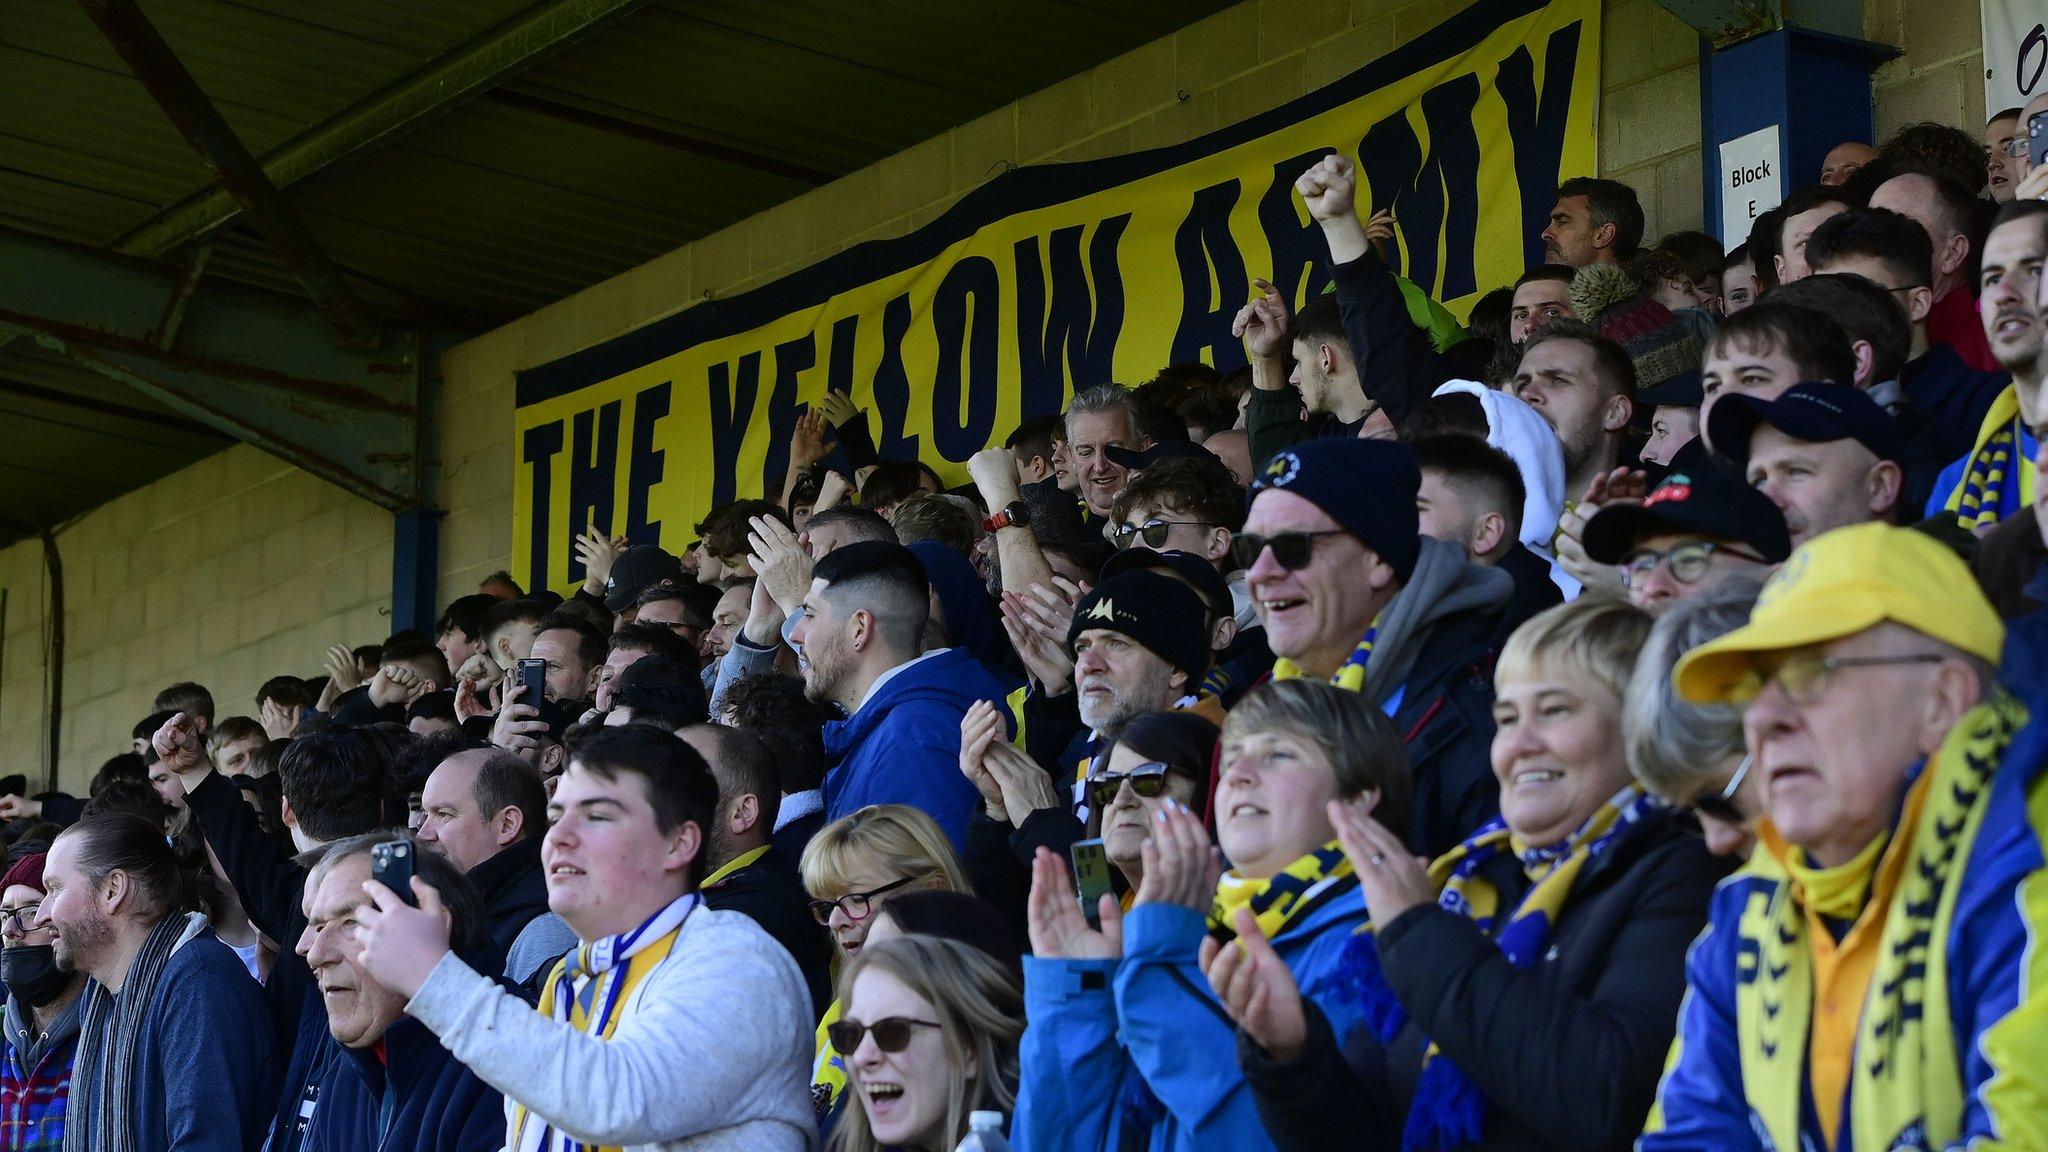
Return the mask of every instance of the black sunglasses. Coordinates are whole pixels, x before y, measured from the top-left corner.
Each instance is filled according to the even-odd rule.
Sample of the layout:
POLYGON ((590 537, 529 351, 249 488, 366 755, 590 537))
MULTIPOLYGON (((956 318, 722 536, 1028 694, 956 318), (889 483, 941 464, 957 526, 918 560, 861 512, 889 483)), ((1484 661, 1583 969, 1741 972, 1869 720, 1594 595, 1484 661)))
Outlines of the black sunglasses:
POLYGON ((1148 548, 1158 549, 1164 547, 1173 526, 1213 527, 1206 522, 1174 521, 1155 519, 1140 525, 1126 524, 1116 526, 1113 531, 1114 541, 1118 549, 1127 549, 1140 540, 1148 548))
POLYGON ((1103 772, 1090 775, 1086 782, 1091 804, 1098 810, 1107 809, 1117 796, 1123 784, 1128 781, 1136 796, 1147 799, 1155 798, 1165 793, 1169 766, 1160 762, 1146 762, 1125 773, 1103 772))
POLYGON ((832 1048, 841 1056, 851 1057, 859 1047, 864 1036, 871 1034, 880 1050, 886 1053, 902 1052, 908 1045, 915 1027, 942 1027, 935 1022, 903 1017, 889 1017, 867 1024, 851 1018, 838 1020, 826 1027, 827 1035, 832 1048))
POLYGON ((1747 819, 1734 804, 1733 800, 1740 790, 1753 764, 1753 756, 1745 755, 1736 772, 1718 793, 1698 797, 1693 800, 1691 806, 1695 812, 1716 820, 1737 825, 1747 824, 1747 819))
POLYGON ((1269 546, 1276 562, 1291 573, 1311 564, 1315 542, 1322 538, 1349 535, 1344 529, 1319 531, 1290 531, 1267 536, 1242 532, 1234 534, 1231 543, 1231 557, 1237 569, 1250 569, 1269 546))
POLYGON ((836 908, 845 911, 849 919, 857 921, 864 920, 871 914, 874 897, 887 893, 911 883, 920 877, 906 877, 869 891, 849 893, 835 900, 810 900, 808 905, 815 920, 822 925, 829 925, 832 911, 836 908))

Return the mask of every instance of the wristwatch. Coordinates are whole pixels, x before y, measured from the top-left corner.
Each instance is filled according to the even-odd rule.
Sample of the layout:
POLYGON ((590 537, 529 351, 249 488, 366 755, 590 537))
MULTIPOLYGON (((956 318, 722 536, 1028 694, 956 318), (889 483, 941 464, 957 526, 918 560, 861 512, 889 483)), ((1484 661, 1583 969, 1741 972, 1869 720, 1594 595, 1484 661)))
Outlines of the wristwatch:
POLYGON ((1030 527, 1029 506, 1021 500, 1011 502, 995 515, 985 518, 982 524, 984 531, 995 532, 1007 527, 1030 527))

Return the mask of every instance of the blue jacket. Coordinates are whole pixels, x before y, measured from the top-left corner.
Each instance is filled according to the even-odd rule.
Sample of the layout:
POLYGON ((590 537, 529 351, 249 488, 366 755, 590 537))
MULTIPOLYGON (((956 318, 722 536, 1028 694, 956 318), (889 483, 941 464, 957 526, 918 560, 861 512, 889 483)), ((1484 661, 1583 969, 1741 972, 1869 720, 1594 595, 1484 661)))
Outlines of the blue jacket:
MULTIPOLYGON (((2018 694, 2035 715, 2014 738, 1992 782, 1984 819, 1964 865, 1947 952, 1950 1019, 1965 1095, 1961 1142, 2016 1140, 2000 1147, 2036 1147, 2018 1132, 2038 1133, 2042 1117, 2027 1101, 2041 1099, 2048 1070, 2048 1037, 2037 1027, 2014 1043, 1985 1044, 1985 1034, 2020 1005, 2023 988, 2039 981, 2042 917, 2029 914, 2021 883, 2045 866, 2041 833, 2031 825, 2028 802, 2048 754, 2048 714, 2043 714, 2039 672, 2048 656, 2048 625, 2035 617, 2030 636, 2019 626, 2008 635, 2007 662, 2030 643, 2032 686, 2018 694), (2001 1058, 1997 1052, 2024 1051, 2022 1058, 2001 1058)), ((1687 958, 1687 996, 1681 1010, 1673 1060, 1658 1093, 1661 1130, 1644 1134, 1638 1151, 1764 1149, 1745 1099, 1736 1016, 1736 988, 1743 965, 1756 963, 1753 951, 1746 955, 1739 925, 1754 893, 1776 895, 1777 881, 1744 868, 1716 889, 1707 928, 1687 958)), ((1809 1099, 1802 1108, 1801 1141, 1810 1147, 1826 1148, 1809 1099)), ((1837 1152, 1856 1152, 1846 1107, 1837 1152)))
MULTIPOLYGON (((1950 498, 1965 481, 1974 450, 1974 445, 1940 473, 1923 509, 1923 514, 1931 518, 1943 515, 1950 498)), ((1999 510, 2000 521, 2025 513, 2028 507, 2020 498, 2019 484, 2008 484, 2002 494, 1999 510)), ((2038 453, 2038 441, 2032 431, 2023 424, 2020 433, 2019 457, 2032 461, 2038 453)))
POLYGON ((901 669, 848 719, 826 723, 823 734, 829 768, 824 785, 827 820, 836 820, 870 804, 903 804, 923 810, 937 821, 957 850, 964 850, 970 814, 982 804, 978 792, 959 770, 960 724, 969 705, 983 699, 1004 707, 1005 691, 999 682, 963 649, 946 649, 901 669))
MULTIPOLYGON (((1120 961, 1024 959, 1027 1028, 1021 1040, 1021 1080, 1011 1140, 1019 1152, 1119 1152, 1126 1127, 1149 1132, 1142 1146, 1150 1152, 1217 1150, 1256 1152, 1273 1148, 1237 1059, 1235 1026, 1213 996, 1196 959, 1206 928, 1203 914, 1176 905, 1146 904, 1133 907, 1123 920, 1124 958, 1120 961)), ((1340 1038, 1362 1023, 1358 1001, 1339 993, 1342 946, 1367 919, 1355 882, 1346 882, 1282 934, 1274 945, 1305 994, 1325 1013, 1340 1038)))
POLYGON ((449 1054, 430 1031, 409 1017, 401 1017, 385 1032, 383 1060, 369 1049, 345 1049, 328 1066, 321 1088, 318 1109, 302 1146, 305 1152, 495 1152, 505 1143, 506 1121, 502 1096, 449 1054))
MULTIPOLYGON (((234 952, 204 929, 173 952, 154 993, 139 1039, 129 1112, 136 1147, 158 1152, 242 1152, 260 1146, 276 1100, 278 1067, 273 1028, 260 988, 234 952)), ((87 1147, 99 1147, 91 1122, 95 1102, 76 1098, 67 1123, 84 1131, 87 1147)))

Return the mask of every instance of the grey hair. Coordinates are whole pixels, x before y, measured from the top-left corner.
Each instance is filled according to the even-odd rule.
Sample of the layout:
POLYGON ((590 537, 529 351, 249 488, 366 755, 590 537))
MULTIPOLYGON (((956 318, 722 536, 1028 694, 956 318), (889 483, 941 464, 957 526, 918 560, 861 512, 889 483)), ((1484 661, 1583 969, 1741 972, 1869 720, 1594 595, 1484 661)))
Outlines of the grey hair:
POLYGON ((1062 421, 1068 440, 1072 439, 1072 420, 1076 415, 1115 412, 1122 414, 1126 424, 1126 440, 1136 444, 1138 437, 1136 412, 1129 393, 1121 384, 1106 383, 1078 391, 1073 397, 1062 421))
POLYGON ((1718 766, 1745 749, 1741 707, 1729 704, 1698 705, 1679 699, 1672 685, 1672 671, 1684 653, 1747 623, 1762 585, 1760 580, 1745 575, 1724 579, 1711 590, 1679 601, 1656 623, 1640 653, 1625 693, 1621 722, 1625 750, 1631 772, 1646 790, 1666 800, 1688 803, 1706 787, 1719 788, 1723 783, 1718 766))

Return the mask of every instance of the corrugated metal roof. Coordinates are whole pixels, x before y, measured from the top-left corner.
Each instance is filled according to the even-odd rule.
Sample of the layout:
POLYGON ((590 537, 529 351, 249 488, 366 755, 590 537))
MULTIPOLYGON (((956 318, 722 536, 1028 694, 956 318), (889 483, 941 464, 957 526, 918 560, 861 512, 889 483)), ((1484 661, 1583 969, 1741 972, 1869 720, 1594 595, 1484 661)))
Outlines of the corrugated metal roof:
MULTIPOLYGON (((391 311, 418 304, 445 324, 479 328, 513 318, 919 142, 1228 6, 1233 0, 727 0, 707 4, 663 0, 641 8, 481 98, 454 110, 374 154, 286 190, 314 235, 372 303, 391 311)), ((7 0, 0 24, 0 225, 101 247, 209 182, 204 166, 72 0, 7 0)), ((252 152, 258 155, 528 7, 527 0, 142 0, 145 12, 252 152)), ((34 441, 55 469, 40 486, 5 472, 0 516, 39 524, 68 515, 220 447, 221 437, 160 422, 150 430, 112 419, 110 439, 42 415, 34 441), (118 450, 124 465, 91 479, 62 459, 105 459, 118 450)), ((16 346, 0 350, 0 404, 29 404, 19 393, 63 381, 66 395, 107 398, 121 390, 16 346)), ((245 225, 220 236, 207 275, 296 292, 295 282, 245 225)), ((138 396, 119 396, 128 409, 161 411, 138 396)), ((0 431, 0 452, 23 434, 0 431)))

